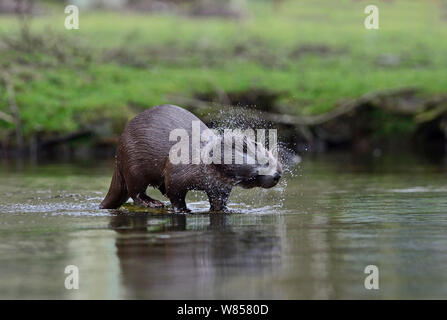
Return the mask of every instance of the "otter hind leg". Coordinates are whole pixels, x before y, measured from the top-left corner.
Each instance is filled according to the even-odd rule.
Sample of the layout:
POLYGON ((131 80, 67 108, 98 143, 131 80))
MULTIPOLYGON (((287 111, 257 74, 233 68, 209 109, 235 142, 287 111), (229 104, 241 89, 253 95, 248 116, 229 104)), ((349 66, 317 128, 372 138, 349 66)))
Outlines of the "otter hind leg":
POLYGON ((144 176, 140 176, 133 174, 128 170, 125 177, 127 184, 128 191, 129 195, 133 200, 135 204, 144 206, 150 208, 160 208, 164 207, 163 202, 153 199, 146 194, 146 190, 148 185, 152 185, 144 176))
POLYGON ((166 190, 165 185, 163 182, 158 188, 160 192, 164 195, 166 195, 166 190))
POLYGON ((139 193, 134 197, 133 198, 135 204, 143 205, 143 206, 151 208, 163 208, 164 206, 162 202, 157 200, 153 199, 147 195, 145 194, 147 193, 141 192, 143 193, 139 193))

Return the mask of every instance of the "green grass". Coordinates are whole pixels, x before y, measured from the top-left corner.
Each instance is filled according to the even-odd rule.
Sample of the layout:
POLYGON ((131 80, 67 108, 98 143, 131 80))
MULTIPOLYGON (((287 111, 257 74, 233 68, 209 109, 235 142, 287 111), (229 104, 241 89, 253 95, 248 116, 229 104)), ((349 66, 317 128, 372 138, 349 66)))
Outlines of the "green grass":
MULTIPOLYGON (((110 118, 117 133, 126 121, 140 110, 162 103, 170 103, 169 95, 191 96, 196 93, 216 90, 241 91, 251 88, 266 88, 282 93, 280 102, 283 111, 293 114, 315 114, 330 110, 342 99, 357 97, 370 91, 409 87, 419 88, 423 94, 432 95, 447 92, 447 7, 443 1, 398 0, 378 3, 380 11, 380 30, 367 30, 363 27, 364 7, 372 1, 318 1, 285 1, 278 11, 274 11, 270 1, 248 1, 249 17, 240 21, 215 18, 196 18, 165 15, 142 15, 134 13, 80 12, 80 30, 65 31, 63 8, 55 7, 50 15, 33 18, 31 25, 33 37, 42 37, 41 44, 33 46, 33 51, 0 45, 0 63, 7 66, 14 75, 17 99, 24 125, 25 136, 29 137, 37 132, 68 132, 78 129, 82 124, 100 122, 110 118), (386 64, 390 60, 397 60, 397 64, 386 64)), ((0 20, 0 36, 17 37, 18 25, 14 18, 2 16, 0 20)), ((0 94, 0 110, 8 111, 3 90, 0 94)), ((0 120, 0 129, 12 128, 0 120)))

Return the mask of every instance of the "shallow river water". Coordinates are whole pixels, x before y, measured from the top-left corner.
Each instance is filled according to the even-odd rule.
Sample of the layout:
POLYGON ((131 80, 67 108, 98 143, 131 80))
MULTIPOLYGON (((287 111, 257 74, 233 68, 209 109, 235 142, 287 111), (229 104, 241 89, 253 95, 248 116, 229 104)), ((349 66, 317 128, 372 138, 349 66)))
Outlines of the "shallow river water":
MULTIPOLYGON (((112 172, 111 162, 55 164, 0 163, 0 298, 120 299, 125 298, 166 299, 240 299, 447 298, 447 165, 443 162, 432 162, 407 155, 375 158, 360 158, 350 155, 307 157, 273 189, 234 190, 230 199, 232 214, 207 214, 207 200, 200 194, 190 194, 188 203, 194 214, 180 215, 158 210, 146 211, 131 205, 117 211, 97 210, 98 205, 107 191, 112 172), (365 268, 373 264, 379 269, 379 290, 365 290, 365 268), (64 285, 67 276, 64 272, 67 265, 76 265, 79 270, 79 290, 67 290, 64 285)), ((168 201, 154 190, 149 190, 155 198, 168 201)))

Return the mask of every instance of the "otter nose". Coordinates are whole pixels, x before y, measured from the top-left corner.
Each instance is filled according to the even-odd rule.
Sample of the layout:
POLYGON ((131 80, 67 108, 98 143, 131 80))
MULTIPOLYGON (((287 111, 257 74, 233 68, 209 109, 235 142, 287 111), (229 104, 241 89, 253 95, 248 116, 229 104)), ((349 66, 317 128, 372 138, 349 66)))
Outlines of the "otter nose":
POLYGON ((281 177, 281 173, 277 172, 273 175, 273 179, 276 181, 278 181, 281 177))

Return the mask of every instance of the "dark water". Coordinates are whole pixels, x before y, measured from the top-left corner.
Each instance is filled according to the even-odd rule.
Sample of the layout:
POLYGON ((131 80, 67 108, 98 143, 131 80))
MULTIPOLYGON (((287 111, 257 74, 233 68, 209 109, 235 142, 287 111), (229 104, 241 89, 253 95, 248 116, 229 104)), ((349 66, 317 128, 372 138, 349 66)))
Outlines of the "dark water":
MULTIPOLYGON (((362 159, 348 155, 308 157, 277 187, 271 190, 234 190, 231 199, 232 214, 208 214, 205 197, 191 194, 188 204, 196 214, 180 215, 157 211, 128 213, 139 209, 129 206, 120 211, 112 212, 95 209, 107 190, 111 175, 111 163, 46 164, 40 165, 6 163, 0 164, 0 298, 32 298, 97 299, 112 298, 247 299, 270 298, 274 299, 409 298, 447 298, 447 198, 447 166, 441 162, 433 163, 410 156, 371 158, 362 159), (79 269, 79 290, 67 290, 64 286, 66 265, 76 265, 79 269), (364 286, 366 265, 376 265, 379 269, 379 290, 367 290, 364 286)), ((150 191, 155 198, 163 199, 156 191, 150 191)))

